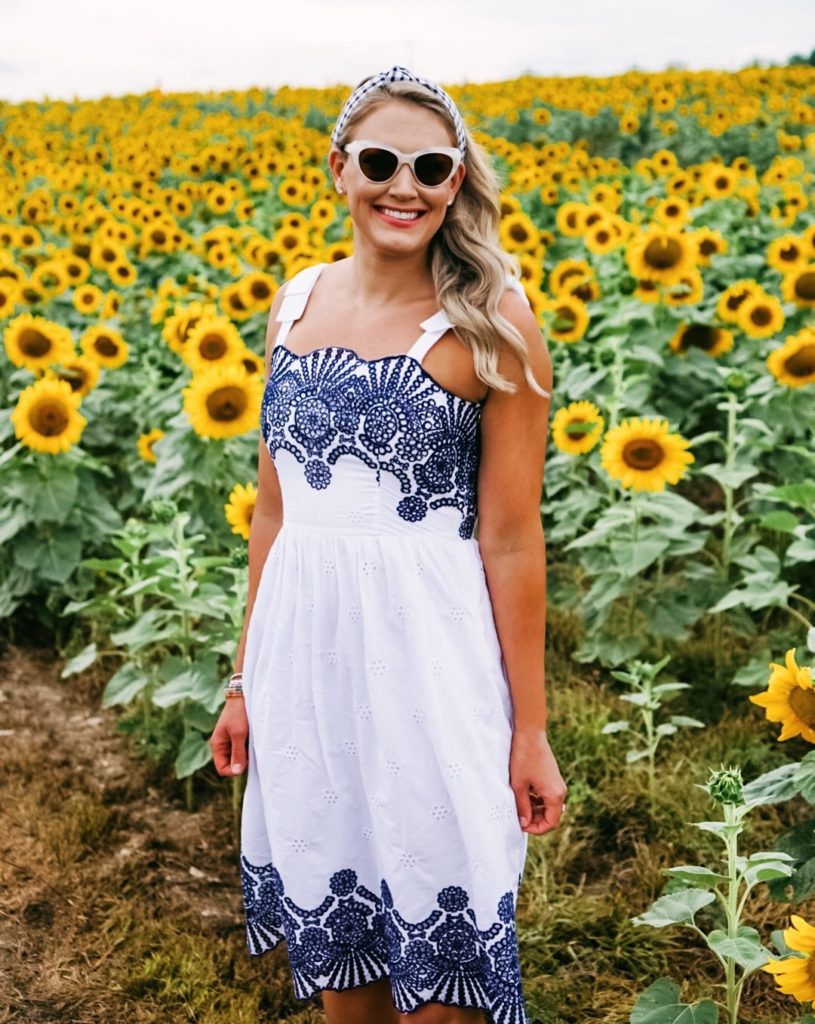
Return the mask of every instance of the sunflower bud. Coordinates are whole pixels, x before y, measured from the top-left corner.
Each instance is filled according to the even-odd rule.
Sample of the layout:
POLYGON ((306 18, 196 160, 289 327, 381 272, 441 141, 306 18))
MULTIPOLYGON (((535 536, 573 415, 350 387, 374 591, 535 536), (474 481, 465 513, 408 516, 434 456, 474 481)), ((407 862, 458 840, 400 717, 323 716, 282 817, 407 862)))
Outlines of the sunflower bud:
POLYGON ((248 565, 248 548, 246 544, 235 544, 230 553, 229 564, 234 568, 243 568, 248 565))
POLYGON ((152 522, 159 523, 170 523, 175 517, 178 511, 176 504, 172 500, 166 499, 155 499, 149 503, 149 517, 152 522))
POLYGON ((601 365, 605 366, 609 366, 613 364, 616 358, 616 354, 613 347, 611 345, 607 345, 600 348, 598 352, 598 360, 601 365))
POLYGON ((743 781, 740 768, 732 766, 726 769, 722 766, 719 771, 712 770, 706 787, 711 798, 719 804, 740 804, 744 803, 743 792, 743 781))
POLYGON ((749 381, 746 375, 741 371, 737 370, 733 370, 725 377, 725 386, 727 390, 737 393, 742 391, 746 388, 749 381))

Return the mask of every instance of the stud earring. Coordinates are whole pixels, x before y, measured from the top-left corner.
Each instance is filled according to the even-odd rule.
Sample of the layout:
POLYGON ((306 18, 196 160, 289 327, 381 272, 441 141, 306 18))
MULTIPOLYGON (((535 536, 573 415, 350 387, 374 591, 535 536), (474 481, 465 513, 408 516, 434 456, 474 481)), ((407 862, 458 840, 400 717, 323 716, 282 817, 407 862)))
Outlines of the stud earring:
POLYGON ((452 199, 448 201, 447 204, 448 207, 452 205, 453 201, 453 199, 452 199))

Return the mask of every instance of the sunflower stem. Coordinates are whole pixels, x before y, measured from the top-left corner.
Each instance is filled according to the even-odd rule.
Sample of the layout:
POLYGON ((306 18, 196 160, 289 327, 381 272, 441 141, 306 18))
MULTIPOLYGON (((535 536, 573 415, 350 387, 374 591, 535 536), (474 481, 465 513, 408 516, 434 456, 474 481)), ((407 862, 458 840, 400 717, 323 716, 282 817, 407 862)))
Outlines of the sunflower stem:
MULTIPOLYGON (((725 584, 730 582, 731 547, 734 530, 734 488, 724 480, 721 485, 724 492, 725 508, 721 557, 721 569, 725 584)), ((736 428, 737 396, 731 390, 728 394, 727 415, 727 426, 725 442, 725 472, 729 473, 734 466, 736 453, 736 428)), ((715 621, 714 654, 716 680, 720 680, 723 664, 723 645, 722 640, 723 612, 717 612, 715 621)))
MULTIPOLYGON (((638 586, 640 578, 639 574, 635 574, 631 585, 631 589, 628 596, 628 634, 633 633, 635 611, 638 594, 638 586)), ((633 490, 630 493, 630 497, 632 512, 632 547, 636 547, 638 537, 639 515, 639 507, 637 501, 637 492, 633 490)))
MULTIPOLYGON (((727 906, 726 910, 728 938, 735 941, 738 936, 739 918, 739 902, 738 897, 740 879, 737 862, 737 854, 738 836, 741 830, 741 817, 738 806, 731 803, 723 804, 724 818, 727 825, 732 827, 727 830, 725 837, 727 856, 727 872, 729 879, 727 889, 727 906)), ((732 956, 726 956, 726 981, 728 1024, 737 1024, 741 989, 736 980, 736 961, 732 956)))

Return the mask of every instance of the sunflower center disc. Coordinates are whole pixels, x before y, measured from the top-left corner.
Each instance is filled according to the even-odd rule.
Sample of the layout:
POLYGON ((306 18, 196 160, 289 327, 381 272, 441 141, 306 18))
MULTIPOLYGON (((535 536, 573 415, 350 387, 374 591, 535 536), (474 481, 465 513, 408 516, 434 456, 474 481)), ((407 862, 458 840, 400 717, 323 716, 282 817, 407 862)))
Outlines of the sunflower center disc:
POLYGON ((808 376, 815 371, 815 345, 805 345, 795 353, 787 359, 785 365, 788 372, 795 376, 808 376))
POLYGON ((627 465, 638 470, 650 470, 656 467, 663 460, 664 454, 662 447, 655 441, 637 439, 631 441, 625 445, 622 455, 627 465))
POLYGON ((799 719, 811 728, 815 728, 815 690, 811 689, 805 689, 796 686, 790 693, 789 698, 789 705, 799 719))

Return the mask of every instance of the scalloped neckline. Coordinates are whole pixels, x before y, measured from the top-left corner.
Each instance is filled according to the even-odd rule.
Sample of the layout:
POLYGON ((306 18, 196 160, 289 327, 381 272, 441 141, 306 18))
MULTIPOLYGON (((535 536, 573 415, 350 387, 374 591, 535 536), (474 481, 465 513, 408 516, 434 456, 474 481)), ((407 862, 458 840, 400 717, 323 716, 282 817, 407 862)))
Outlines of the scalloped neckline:
POLYGON ((466 405, 474 406, 480 409, 486 401, 486 397, 479 400, 470 400, 458 395, 442 385, 426 370, 419 359, 408 353, 402 353, 379 356, 369 359, 360 356, 352 349, 346 346, 330 345, 315 348, 306 353, 300 354, 294 352, 283 342, 274 345, 275 350, 280 349, 284 350, 295 359, 300 360, 306 359, 315 354, 325 352, 348 352, 361 364, 368 365, 391 360, 409 360, 417 366, 425 378, 439 391, 466 405))

